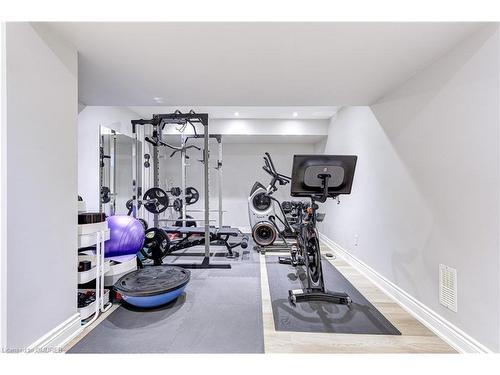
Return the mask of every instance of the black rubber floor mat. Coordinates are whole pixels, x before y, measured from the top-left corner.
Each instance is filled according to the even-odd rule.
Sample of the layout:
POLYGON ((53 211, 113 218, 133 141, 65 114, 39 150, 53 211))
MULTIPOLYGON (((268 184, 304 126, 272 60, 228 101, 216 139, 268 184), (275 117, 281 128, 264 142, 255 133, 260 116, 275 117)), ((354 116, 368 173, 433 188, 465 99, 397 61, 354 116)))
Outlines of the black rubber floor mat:
MULTIPOLYGON (((264 346, 259 255, 252 250, 253 243, 244 251, 240 248, 241 255, 236 259, 216 258, 213 262, 230 262, 232 269, 191 269, 191 279, 184 292, 177 300, 165 306, 152 310, 139 309, 124 305, 112 313, 71 349, 68 353, 264 353, 264 346)), ((176 257, 167 257, 168 263, 173 261, 176 257)), ((199 257, 194 257, 192 261, 200 261, 199 257)), ((179 262, 187 261, 184 256, 179 262)))
POLYGON ((301 302, 294 306, 288 301, 288 290, 293 289, 301 289, 304 285, 306 274, 303 267, 294 267, 290 265, 280 264, 277 256, 266 256, 267 273, 271 297, 275 328, 279 331, 314 332, 356 334, 401 335, 400 331, 395 327, 326 259, 322 259, 324 277, 327 290, 347 293, 353 301, 350 307, 343 305, 338 305, 326 302, 301 302))

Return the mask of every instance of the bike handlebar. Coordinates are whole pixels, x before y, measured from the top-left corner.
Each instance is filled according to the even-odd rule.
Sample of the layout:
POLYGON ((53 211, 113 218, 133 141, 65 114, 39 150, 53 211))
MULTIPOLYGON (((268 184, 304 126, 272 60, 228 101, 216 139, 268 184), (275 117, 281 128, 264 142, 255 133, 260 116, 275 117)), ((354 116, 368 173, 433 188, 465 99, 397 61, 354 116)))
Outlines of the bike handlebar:
POLYGON ((291 178, 277 172, 271 157, 269 153, 265 151, 264 162, 265 160, 265 165, 263 166, 263 170, 274 178, 273 179, 271 183, 271 185, 275 191, 276 190, 275 186, 274 186, 277 181, 281 185, 285 185, 290 182, 291 178))

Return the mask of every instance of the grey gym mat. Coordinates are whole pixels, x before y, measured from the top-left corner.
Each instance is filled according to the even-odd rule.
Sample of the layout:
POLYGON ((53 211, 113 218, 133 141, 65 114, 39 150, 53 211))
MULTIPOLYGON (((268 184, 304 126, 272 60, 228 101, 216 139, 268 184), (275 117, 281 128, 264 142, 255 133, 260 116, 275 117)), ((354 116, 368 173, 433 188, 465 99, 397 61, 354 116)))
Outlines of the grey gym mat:
MULTIPOLYGON (((183 295, 170 304, 152 311, 136 309, 122 305, 72 348, 68 353, 264 353, 260 271, 259 256, 253 249, 253 244, 249 243, 248 248, 243 251, 239 247, 240 257, 233 259, 217 256, 210 260, 215 263, 231 263, 232 269, 191 270, 191 279, 183 295)), ((183 263, 201 261, 199 257, 181 256, 183 257, 167 257, 166 262, 183 263)), ((202 248, 192 248, 196 253, 202 248)))
POLYGON ((304 285, 306 276, 304 267, 295 268, 291 265, 279 264, 277 256, 266 255, 266 261, 275 327, 279 331, 338 333, 396 335, 402 334, 326 259, 322 259, 324 277, 327 290, 347 293, 353 301, 350 307, 324 302, 301 302, 294 306, 288 301, 288 289, 302 289, 304 285))

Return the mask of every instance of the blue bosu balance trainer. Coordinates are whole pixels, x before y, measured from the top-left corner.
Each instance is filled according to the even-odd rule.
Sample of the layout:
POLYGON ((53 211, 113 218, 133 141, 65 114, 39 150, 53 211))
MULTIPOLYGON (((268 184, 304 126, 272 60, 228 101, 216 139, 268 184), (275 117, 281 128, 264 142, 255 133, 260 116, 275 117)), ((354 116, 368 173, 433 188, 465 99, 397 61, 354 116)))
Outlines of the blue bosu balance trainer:
POLYGON ((152 308, 160 306, 172 301, 181 295, 190 279, 190 271, 179 267, 166 265, 150 266, 130 272, 119 279, 114 286, 114 288, 128 304, 138 307, 145 308, 152 308))

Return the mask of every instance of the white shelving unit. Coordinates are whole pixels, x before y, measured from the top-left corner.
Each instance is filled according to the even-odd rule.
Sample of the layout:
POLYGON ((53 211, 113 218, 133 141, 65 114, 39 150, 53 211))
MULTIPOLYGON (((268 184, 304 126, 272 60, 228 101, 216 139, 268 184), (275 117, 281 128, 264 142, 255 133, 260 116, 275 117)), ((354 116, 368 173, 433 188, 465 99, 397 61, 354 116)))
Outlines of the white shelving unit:
MULTIPOLYGON (((78 285, 85 284, 93 280, 97 277, 96 255, 87 253, 80 253, 78 256, 78 261, 91 261, 91 268, 90 270, 78 272, 78 285)), ((103 272, 106 273, 110 270, 111 266, 111 261, 105 260, 103 264, 103 272)))
POLYGON ((108 271, 106 271, 104 279, 104 286, 110 286, 114 285, 123 274, 133 271, 137 269, 137 258, 138 257, 134 256, 129 259, 125 260, 121 262, 115 261, 109 261, 109 267, 108 271))
POLYGON ((93 246, 97 244, 98 240, 97 236, 101 233, 103 242, 110 238, 110 231, 107 225, 107 221, 103 221, 105 222, 90 224, 84 224, 78 225, 78 248, 83 248, 93 246))
POLYGON ((79 213, 86 212, 86 205, 85 201, 78 201, 78 211, 79 213))
MULTIPOLYGON (((78 284, 81 285, 96 280, 96 288, 94 289, 96 294, 96 301, 85 307, 78 309, 83 322, 94 315, 92 319, 83 324, 85 327, 95 321, 101 312, 105 312, 111 307, 109 291, 105 286, 112 286, 124 274, 137 269, 137 257, 135 256, 113 259, 106 259, 104 255, 105 241, 109 240, 110 236, 110 232, 106 221, 98 223, 78 225, 78 245, 79 249, 96 246, 96 251, 91 250, 80 252, 78 256, 78 262, 86 260, 91 262, 91 269, 86 271, 78 272, 78 284)), ((78 292, 85 292, 90 289, 78 289, 78 292)))
MULTIPOLYGON (((85 307, 81 308, 78 309, 82 320, 86 320, 87 319, 94 314, 96 314, 96 310, 100 309, 99 308, 97 303, 98 301, 97 300, 85 307)), ((105 289, 104 292, 103 297, 103 301, 105 305, 108 304, 109 300, 109 290, 105 289)), ((85 292, 89 289, 78 289, 78 292, 85 292)), ((84 324, 86 325, 90 323, 91 322, 84 324)))
MULTIPOLYGON (((106 221, 98 223, 90 224, 82 224, 78 225, 78 244, 79 248, 83 248, 92 246, 96 246, 95 254, 86 252, 78 256, 79 260, 89 260, 91 263, 91 269, 87 271, 78 272, 78 283, 83 284, 91 281, 95 279, 96 283, 95 292, 96 300, 89 305, 78 309, 82 320, 83 321, 94 315, 91 320, 82 324, 85 326, 95 321, 101 312, 107 311, 112 306, 109 302, 109 291, 104 288, 104 274, 110 270, 111 263, 104 258, 104 253, 105 241, 110 237, 110 232, 106 221)), ((78 291, 84 292, 85 290, 79 289, 78 291)))

